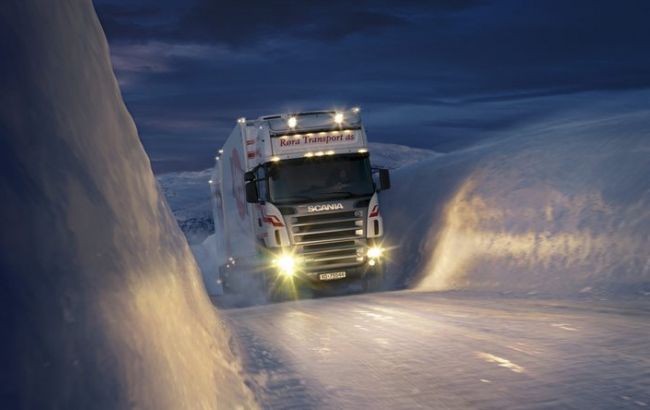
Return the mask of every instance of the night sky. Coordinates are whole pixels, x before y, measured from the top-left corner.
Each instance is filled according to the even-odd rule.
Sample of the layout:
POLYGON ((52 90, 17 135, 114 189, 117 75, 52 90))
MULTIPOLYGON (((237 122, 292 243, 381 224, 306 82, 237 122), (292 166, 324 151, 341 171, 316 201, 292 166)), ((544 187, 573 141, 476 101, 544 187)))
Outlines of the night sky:
POLYGON ((518 126, 534 123, 562 111, 588 105, 595 100, 613 100, 650 87, 650 1, 492 1, 470 0, 419 1, 303 1, 95 0, 96 9, 109 41, 114 66, 124 97, 156 172, 203 169, 212 165, 213 157, 240 116, 251 118, 280 112, 361 106, 370 140, 397 143, 447 152, 463 148, 518 126))

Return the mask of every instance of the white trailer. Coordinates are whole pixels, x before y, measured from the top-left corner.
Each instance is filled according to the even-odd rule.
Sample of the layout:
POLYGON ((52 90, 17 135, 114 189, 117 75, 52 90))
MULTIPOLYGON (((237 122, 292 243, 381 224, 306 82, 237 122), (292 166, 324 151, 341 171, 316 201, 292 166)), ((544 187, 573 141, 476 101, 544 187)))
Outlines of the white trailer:
POLYGON ((390 188, 388 170, 378 170, 378 182, 374 181, 369 159, 367 140, 358 107, 345 111, 319 111, 266 116, 253 120, 240 118, 218 155, 211 181, 215 227, 221 235, 216 242, 222 257, 220 275, 225 292, 231 289, 234 277, 260 277, 272 294, 286 286, 306 285, 317 288, 325 283, 361 278, 368 288, 378 288, 383 274, 383 221, 379 209, 378 191, 390 188))

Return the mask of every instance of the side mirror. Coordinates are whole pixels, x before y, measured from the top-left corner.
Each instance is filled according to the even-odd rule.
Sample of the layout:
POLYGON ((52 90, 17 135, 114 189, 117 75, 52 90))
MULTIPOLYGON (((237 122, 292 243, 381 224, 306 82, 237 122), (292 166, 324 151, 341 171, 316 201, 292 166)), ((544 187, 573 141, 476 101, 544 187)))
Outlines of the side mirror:
POLYGON ((249 172, 245 172, 244 176, 244 180, 247 182, 254 181, 256 177, 254 172, 252 171, 247 171, 249 172))
POLYGON ((247 182, 245 186, 246 196, 246 201, 249 203, 257 203, 259 202, 259 198, 258 194, 257 185, 255 182, 247 182))
POLYGON ((379 169, 379 175, 380 189, 381 191, 389 189, 391 185, 390 181, 390 177, 389 170, 387 169, 379 169))

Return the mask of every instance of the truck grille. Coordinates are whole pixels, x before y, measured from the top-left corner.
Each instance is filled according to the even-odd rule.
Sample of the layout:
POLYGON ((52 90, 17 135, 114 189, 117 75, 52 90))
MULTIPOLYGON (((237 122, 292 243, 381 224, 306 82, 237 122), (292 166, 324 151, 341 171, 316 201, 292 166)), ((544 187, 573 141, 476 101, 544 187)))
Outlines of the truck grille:
POLYGON ((323 271, 353 266, 361 264, 362 260, 357 259, 363 255, 365 244, 365 237, 364 214, 361 210, 355 211, 324 213, 291 217, 291 231, 294 243, 303 257, 304 269, 309 272, 323 271))

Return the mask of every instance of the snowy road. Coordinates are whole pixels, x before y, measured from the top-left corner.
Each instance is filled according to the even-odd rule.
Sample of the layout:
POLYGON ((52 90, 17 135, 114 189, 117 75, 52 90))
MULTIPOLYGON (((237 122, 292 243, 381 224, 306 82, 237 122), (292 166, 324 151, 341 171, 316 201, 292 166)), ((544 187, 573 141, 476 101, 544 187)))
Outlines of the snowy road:
POLYGON ((642 408, 650 406, 650 305, 647 301, 626 303, 549 301, 511 298, 499 299, 459 294, 441 294, 404 291, 299 301, 223 311, 233 330, 242 353, 245 367, 265 408, 354 408, 365 409, 388 408, 583 408, 642 408))

